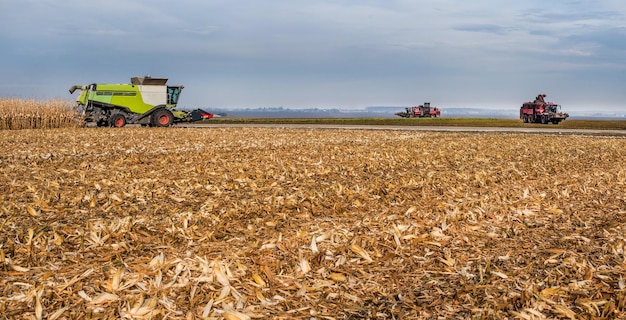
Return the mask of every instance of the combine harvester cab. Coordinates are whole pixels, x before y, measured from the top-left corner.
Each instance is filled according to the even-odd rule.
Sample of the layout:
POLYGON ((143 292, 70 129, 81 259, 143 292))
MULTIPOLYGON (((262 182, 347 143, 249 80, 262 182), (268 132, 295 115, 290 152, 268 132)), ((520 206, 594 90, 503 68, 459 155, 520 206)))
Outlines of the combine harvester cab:
POLYGON ((541 93, 533 102, 524 102, 520 109, 520 119, 525 123, 539 123, 546 124, 550 122, 556 125, 570 116, 566 113, 561 112, 561 106, 552 102, 545 102, 544 99, 546 95, 541 93))
POLYGON ((441 113, 437 107, 431 107, 429 102, 426 102, 422 105, 410 107, 405 108, 404 112, 395 113, 395 115, 405 118, 416 118, 431 117, 435 117, 439 118, 441 113))
POLYGON ((123 127, 127 124, 138 124, 156 127, 167 127, 174 123, 191 122, 212 118, 213 114, 200 109, 189 111, 175 109, 181 92, 184 87, 181 85, 167 86, 167 78, 154 78, 147 76, 145 77, 133 77, 130 84, 102 84, 74 85, 68 90, 72 95, 77 89, 82 91, 76 100, 79 109, 83 114, 87 123, 93 123, 97 126, 123 127))

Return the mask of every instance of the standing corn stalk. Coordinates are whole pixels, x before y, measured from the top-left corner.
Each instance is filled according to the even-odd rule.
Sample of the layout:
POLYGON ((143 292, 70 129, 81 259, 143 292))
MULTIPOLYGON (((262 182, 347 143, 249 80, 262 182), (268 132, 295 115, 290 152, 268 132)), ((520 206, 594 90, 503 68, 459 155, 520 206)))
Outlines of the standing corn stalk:
POLYGON ((4 98, 0 98, 0 130, 35 129, 45 129, 58 128, 79 127, 83 125, 83 121, 76 109, 71 107, 71 102, 63 99, 40 100, 30 99, 4 98))

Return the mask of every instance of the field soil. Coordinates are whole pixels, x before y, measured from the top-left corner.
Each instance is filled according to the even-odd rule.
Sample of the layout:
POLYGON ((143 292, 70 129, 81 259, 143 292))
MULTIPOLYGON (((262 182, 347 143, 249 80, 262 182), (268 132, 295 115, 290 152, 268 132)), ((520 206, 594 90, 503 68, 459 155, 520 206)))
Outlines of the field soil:
POLYGON ((79 128, 46 130, 0 130, 0 318, 23 319, 255 319, 411 319, 504 318, 535 319, 554 318, 577 319, 626 317, 626 167, 626 138, 524 134, 248 128, 79 128))
POLYGON ((569 119, 562 122, 557 125, 551 124, 544 124, 524 123, 519 119, 475 118, 243 118, 217 117, 210 120, 198 122, 204 124, 304 124, 329 125, 360 125, 383 126, 426 127, 482 127, 505 128, 535 128, 545 130, 580 129, 603 130, 626 130, 626 120, 599 120, 569 119))

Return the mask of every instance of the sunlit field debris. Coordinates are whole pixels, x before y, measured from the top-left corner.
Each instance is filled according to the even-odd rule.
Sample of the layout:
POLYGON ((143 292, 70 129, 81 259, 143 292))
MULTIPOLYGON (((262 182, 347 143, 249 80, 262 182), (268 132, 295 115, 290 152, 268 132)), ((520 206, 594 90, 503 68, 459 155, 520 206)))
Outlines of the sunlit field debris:
POLYGON ((626 317, 626 194, 626 139, 567 135, 434 133, 393 131, 220 128, 199 129, 97 128, 90 129, 0 130, 0 314, 11 319, 156 319, 255 319, 259 318, 354 319, 466 318, 573 319, 626 317))
POLYGON ((0 130, 13 129, 39 129, 62 128, 74 128, 82 126, 83 122, 79 113, 71 107, 71 102, 63 99, 38 100, 32 99, 0 98, 0 130))

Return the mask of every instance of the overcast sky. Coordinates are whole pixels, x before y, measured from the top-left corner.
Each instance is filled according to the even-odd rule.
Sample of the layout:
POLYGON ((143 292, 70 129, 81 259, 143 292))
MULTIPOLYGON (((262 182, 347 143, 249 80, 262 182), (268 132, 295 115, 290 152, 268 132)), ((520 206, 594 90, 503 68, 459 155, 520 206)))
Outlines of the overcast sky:
POLYGON ((440 107, 463 107, 518 108, 521 103, 532 99, 539 93, 547 93, 547 100, 560 103, 565 111, 592 108, 598 111, 626 112, 626 1, 620 0, 471 0, 380 0, 308 0, 176 0, 117 0, 95 1, 71 0, 0 0, 0 96, 74 99, 67 90, 74 84, 103 83, 127 83, 132 76, 168 77, 171 84, 186 85, 179 103, 188 107, 210 107, 362 108, 368 106, 409 106, 428 101, 440 107))

